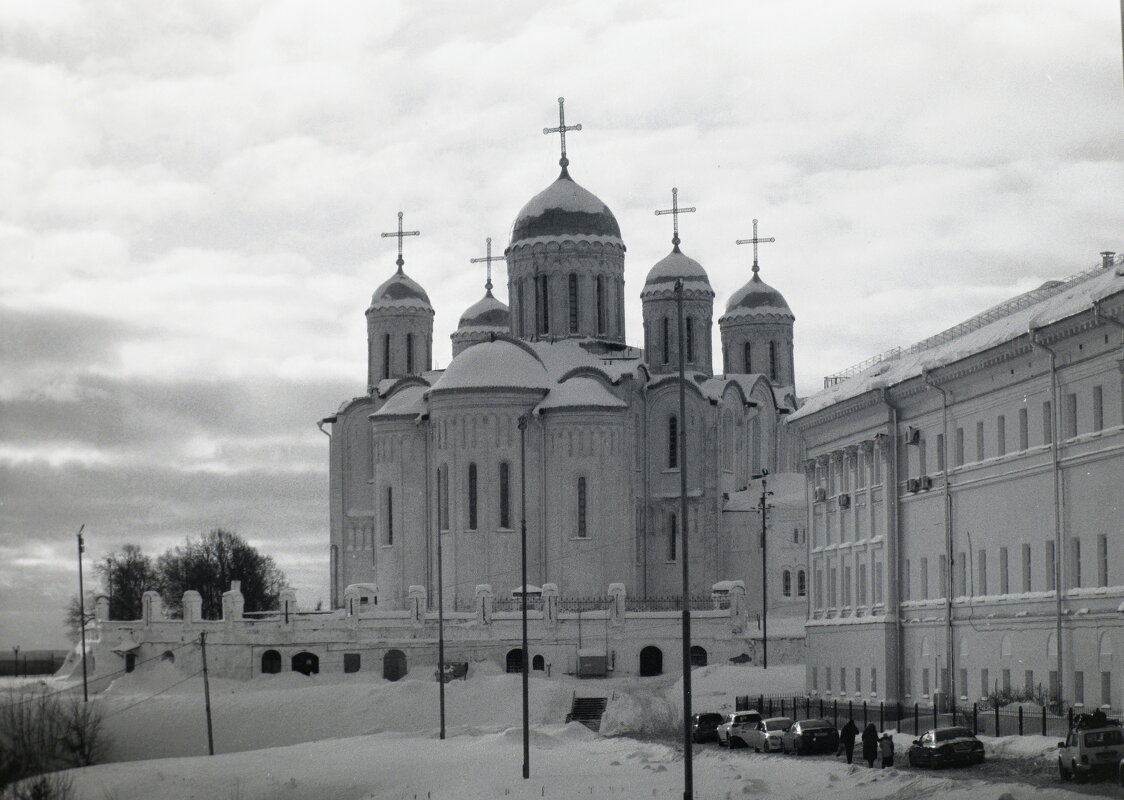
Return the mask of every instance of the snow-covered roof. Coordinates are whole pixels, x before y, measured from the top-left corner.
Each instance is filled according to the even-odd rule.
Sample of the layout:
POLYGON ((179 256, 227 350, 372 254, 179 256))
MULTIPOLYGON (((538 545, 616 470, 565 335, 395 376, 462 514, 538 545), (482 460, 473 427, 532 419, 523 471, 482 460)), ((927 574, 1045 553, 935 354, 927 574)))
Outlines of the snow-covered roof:
POLYGON ((425 393, 429 390, 428 386, 415 384, 403 387, 390 396, 384 404, 370 416, 372 417, 405 416, 415 417, 420 414, 424 414, 426 410, 425 393))
POLYGON ((373 294, 371 304, 368 311, 400 310, 413 310, 433 312, 433 308, 425 291, 418 283, 405 274, 400 265, 396 273, 378 287, 373 294))
POLYGON ((510 330, 510 312, 508 306, 493 296, 489 288, 485 296, 465 310, 459 321, 458 331, 469 329, 500 330, 510 330))
POLYGON ((671 253, 656 263, 648 273, 640 299, 646 299, 674 291, 676 280, 683 279, 684 292, 714 296, 707 274, 701 264, 682 253, 676 245, 671 253))
POLYGON ((732 295, 727 302, 726 312, 718 322, 762 318, 774 320, 793 321, 795 317, 783 296, 779 291, 762 281, 755 266, 754 274, 750 281, 732 295))
POLYGON ((615 396, 596 380, 590 377, 576 376, 565 381, 554 387, 535 409, 535 413, 540 413, 545 410, 563 408, 626 408, 628 404, 615 396))
POLYGON ((1124 291, 1124 267, 1118 265, 1107 269, 1100 269, 1072 281, 1066 289, 966 332, 962 335, 923 349, 912 348, 894 358, 881 361, 857 374, 807 398, 800 409, 790 416, 792 420, 804 418, 841 401, 853 398, 872 390, 891 387, 922 375, 924 371, 948 365, 1026 335, 1031 329, 1051 324, 1091 309, 1094 303, 1124 291))
POLYGON ((622 245, 619 226, 614 216, 604 202, 575 182, 564 168, 559 177, 549 186, 530 200, 518 213, 511 235, 511 246, 579 238, 586 241, 598 241, 622 245))
POLYGON ((491 341, 485 341, 470 346, 454 358, 430 391, 434 392, 454 390, 492 388, 501 389, 512 388, 531 389, 545 391, 552 387, 552 382, 542 361, 531 348, 520 342, 498 338, 491 341))

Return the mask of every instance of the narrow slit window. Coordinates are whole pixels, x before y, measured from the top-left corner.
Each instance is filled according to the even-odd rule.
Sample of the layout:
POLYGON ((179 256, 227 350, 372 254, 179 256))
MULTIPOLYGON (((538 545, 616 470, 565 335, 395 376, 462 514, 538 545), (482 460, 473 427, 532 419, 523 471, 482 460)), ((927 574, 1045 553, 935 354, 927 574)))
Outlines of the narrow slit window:
POLYGON ((477 465, 474 463, 470 463, 468 469, 468 529, 473 530, 477 529, 478 513, 477 503, 478 499, 477 486, 477 465))
POLYGON ((579 316, 578 309, 578 279, 576 274, 570 274, 568 279, 569 301, 569 329, 571 333, 577 332, 579 316))
POLYGON ((668 546, 667 561, 675 561, 677 558, 677 536, 678 532, 677 517, 674 513, 670 513, 668 519, 669 526, 668 531, 668 546))
POLYGON ((577 484, 577 538, 587 538, 587 490, 586 477, 578 477, 577 484))
POLYGON ((511 525, 510 506, 510 465, 506 462, 501 462, 499 469, 499 527, 505 529, 510 529, 511 525))
POLYGON ((670 319, 665 316, 662 320, 662 349, 661 358, 663 364, 668 364, 670 355, 670 319))
POLYGON ((406 372, 412 375, 414 372, 414 351, 413 340, 414 338, 412 333, 407 333, 405 337, 405 350, 406 372))
POLYGON ((393 499, 393 487, 387 487, 385 498, 385 515, 386 545, 394 545, 394 522, 393 499))
POLYGON ((744 373, 748 374, 752 373, 752 350, 750 342, 746 342, 743 346, 743 359, 744 373))
POLYGON ((669 469, 675 469, 679 467, 678 436, 678 418, 673 415, 669 417, 668 426, 668 457, 667 461, 669 469))

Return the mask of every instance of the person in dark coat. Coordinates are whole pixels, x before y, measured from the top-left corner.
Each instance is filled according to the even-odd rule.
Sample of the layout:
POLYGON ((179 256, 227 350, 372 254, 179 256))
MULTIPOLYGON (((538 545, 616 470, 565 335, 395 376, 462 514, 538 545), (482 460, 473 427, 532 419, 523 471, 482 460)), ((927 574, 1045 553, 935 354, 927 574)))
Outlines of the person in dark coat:
POLYGON ((884 732, 879 740, 879 748, 881 756, 881 765, 883 769, 894 766, 894 743, 889 733, 884 732))
POLYGON ((840 732, 840 752, 845 752, 848 764, 852 763, 855 741, 858 734, 858 729, 853 720, 847 722, 840 732))
POLYGON ((873 768, 875 761, 879 755, 878 733, 876 727, 871 723, 866 726, 861 735, 863 747, 863 759, 867 761, 869 767, 873 768))

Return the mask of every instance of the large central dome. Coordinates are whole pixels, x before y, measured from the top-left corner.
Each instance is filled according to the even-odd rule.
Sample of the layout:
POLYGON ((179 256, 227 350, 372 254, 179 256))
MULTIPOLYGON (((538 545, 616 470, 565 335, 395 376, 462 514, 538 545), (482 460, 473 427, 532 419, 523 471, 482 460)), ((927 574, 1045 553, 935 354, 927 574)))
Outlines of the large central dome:
POLYGON ((620 243, 620 230, 616 219, 606 204, 590 192, 579 185, 570 176, 564 168, 558 179, 524 205, 518 214, 512 230, 511 245, 532 240, 553 240, 563 238, 579 238, 620 243))

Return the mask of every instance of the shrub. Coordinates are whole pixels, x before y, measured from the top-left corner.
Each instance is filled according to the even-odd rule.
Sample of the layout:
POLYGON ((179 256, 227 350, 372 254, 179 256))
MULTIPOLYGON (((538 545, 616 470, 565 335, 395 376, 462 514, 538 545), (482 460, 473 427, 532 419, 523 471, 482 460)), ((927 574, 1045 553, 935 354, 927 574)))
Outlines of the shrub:
POLYGON ((0 798, 48 798, 65 797, 69 790, 69 781, 63 776, 49 776, 45 774, 73 767, 86 766, 96 763, 104 756, 105 743, 102 734, 102 718, 99 708, 75 695, 63 695, 40 688, 31 693, 8 690, 0 706, 0 788, 8 787, 0 798))

